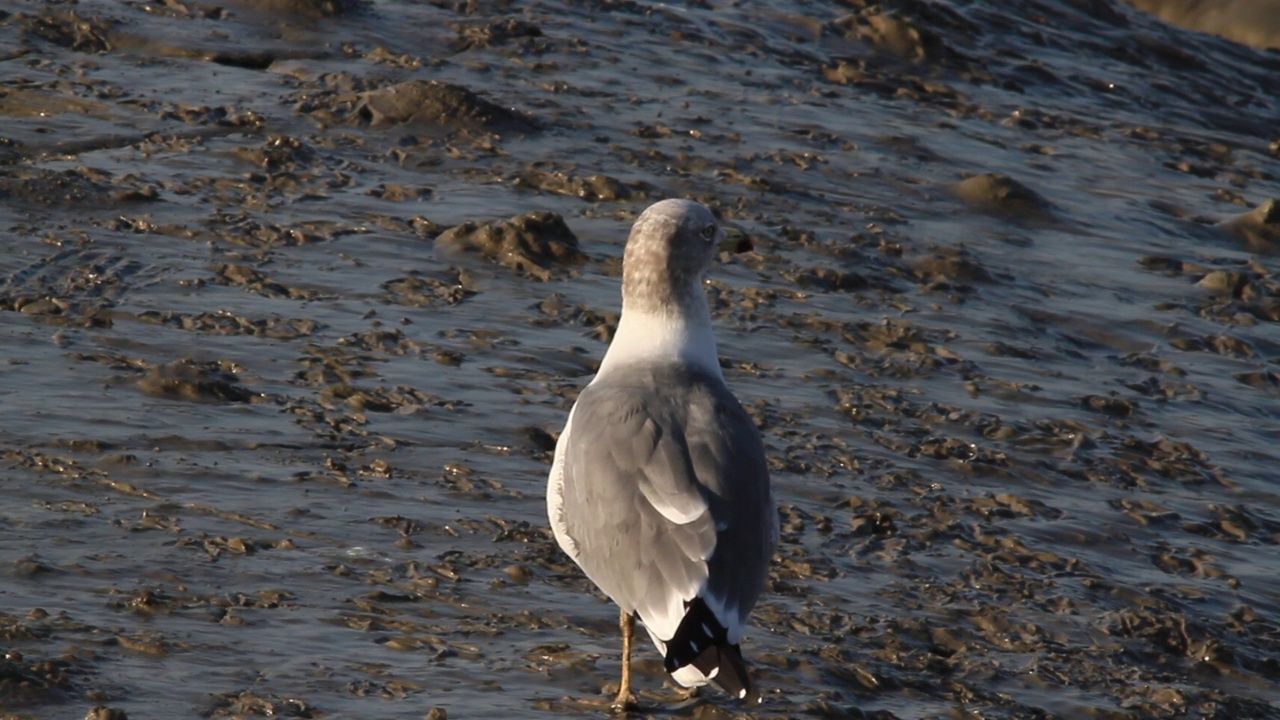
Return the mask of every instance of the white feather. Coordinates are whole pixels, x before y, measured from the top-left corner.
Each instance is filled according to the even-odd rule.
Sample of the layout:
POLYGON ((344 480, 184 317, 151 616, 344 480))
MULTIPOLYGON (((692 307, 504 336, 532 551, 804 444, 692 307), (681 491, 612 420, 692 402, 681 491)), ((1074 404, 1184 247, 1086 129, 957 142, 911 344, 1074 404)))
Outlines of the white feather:
POLYGON ((578 561, 578 550, 576 544, 568 535, 563 511, 564 505, 563 490, 564 454, 569 442, 572 427, 573 409, 571 409, 563 431, 557 441, 552 468, 550 472, 546 498, 548 513, 555 539, 561 548, 576 562, 578 561))
POLYGON ((718 672, 718 668, 709 676, 703 675, 701 671, 693 665, 687 665, 672 672, 671 677, 678 682, 681 686, 690 688, 695 687, 700 687, 706 685, 713 676, 718 672))
POLYGON ((693 298, 697 305, 677 315, 666 315, 624 310, 614 337, 593 382, 607 376, 614 368, 636 363, 652 363, 670 361, 678 361, 694 365, 722 380, 714 334, 705 297, 699 292, 693 298))

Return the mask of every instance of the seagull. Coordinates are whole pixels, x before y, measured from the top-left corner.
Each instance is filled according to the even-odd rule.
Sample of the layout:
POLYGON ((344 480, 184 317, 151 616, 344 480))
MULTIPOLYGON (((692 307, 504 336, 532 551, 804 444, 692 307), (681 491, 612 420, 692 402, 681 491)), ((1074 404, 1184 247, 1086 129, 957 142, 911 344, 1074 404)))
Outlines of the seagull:
POLYGON ((634 708, 630 669, 633 631, 637 618, 663 656, 665 670, 686 689, 711 683, 731 696, 758 704, 760 696, 743 659, 739 646, 750 613, 767 582, 768 570, 778 539, 778 522, 762 440, 753 422, 726 385, 721 371, 703 281, 725 235, 709 208, 690 200, 668 199, 649 206, 635 222, 624 252, 621 317, 614 337, 593 380, 581 392, 558 439, 547 489, 548 518, 558 544, 620 609, 622 676, 614 709, 634 708))

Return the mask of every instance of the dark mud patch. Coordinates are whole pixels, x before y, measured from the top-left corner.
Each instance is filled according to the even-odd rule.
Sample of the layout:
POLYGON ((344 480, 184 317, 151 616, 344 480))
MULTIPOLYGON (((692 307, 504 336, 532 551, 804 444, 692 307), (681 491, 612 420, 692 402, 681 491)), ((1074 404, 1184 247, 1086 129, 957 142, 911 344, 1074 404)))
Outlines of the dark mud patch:
POLYGON ((273 280, 265 273, 245 264, 225 264, 214 267, 215 283, 241 287, 260 295, 271 298, 283 298, 301 300, 313 298, 317 293, 312 290, 287 285, 273 280))
POLYGON ((244 335, 270 338, 280 340, 294 340, 312 335, 323 327, 315 320, 300 318, 271 318, 253 319, 226 311, 195 313, 186 313, 171 311, 145 311, 138 314, 138 319, 147 322, 180 328, 191 332, 226 335, 244 335))
POLYGON ((104 53, 113 50, 113 44, 109 38, 113 30, 114 23, 97 17, 83 17, 73 9, 68 10, 56 9, 40 15, 30 15, 26 13, 17 13, 7 18, 5 22, 14 24, 20 31, 30 36, 74 51, 88 53, 104 53))
POLYGON ((270 401, 263 394, 253 392, 237 382, 240 368, 231 362, 215 362, 197 363, 189 359, 150 367, 137 382, 137 388, 145 394, 160 398, 193 402, 214 402, 253 403, 270 401))
POLYGON ((1221 2, 1206 2, 1202 0, 1125 0, 1131 5, 1171 23, 1202 32, 1215 34, 1234 41, 1260 48, 1271 48, 1280 47, 1280 20, 1269 3, 1246 0, 1225 0, 1221 2))
POLYGON ((9 651, 0 662, 0 696, 7 707, 39 706, 62 703, 74 696, 76 687, 72 677, 80 664, 72 662, 68 659, 49 659, 27 658, 19 651, 9 651))
POLYGON ((973 205, 1021 219, 1047 216, 1051 209, 1050 203, 1038 193, 1021 183, 1006 175, 998 173, 986 173, 972 176, 954 186, 954 190, 961 199, 973 205))
POLYGON ((0 178, 0 201, 13 203, 68 207, 98 206, 104 209, 118 207, 127 203, 144 203, 161 199, 158 185, 136 176, 115 179, 107 171, 85 167, 56 172, 39 170, 32 172, 16 172, 0 178))
POLYGON ((427 307, 435 305, 456 305, 475 295, 479 292, 470 273, 456 268, 429 273, 420 273, 388 281, 381 286, 390 301, 400 304, 418 307, 427 307))
POLYGON ((606 175, 598 174, 581 177, 574 176, 561 171, 548 171, 530 167, 512 181, 514 187, 571 196, 584 200, 594 202, 598 201, 613 202, 644 199, 650 197, 654 189, 646 183, 636 183, 628 184, 606 175))
POLYGON ((580 264, 587 258, 579 248, 578 239, 559 214, 547 212, 535 212, 496 222, 470 221, 444 231, 436 240, 437 247, 446 252, 475 252, 491 262, 533 279, 546 281, 563 274, 565 268, 580 264))
POLYGON ((1222 222, 1221 226, 1244 239, 1249 250, 1273 255, 1280 254, 1280 201, 1269 199, 1248 212, 1222 222))
POLYGON ((549 42, 539 25, 522 18, 513 17, 497 18, 454 24, 457 35, 454 45, 455 52, 464 52, 468 50, 508 46, 507 51, 514 55, 540 54, 549 50, 549 42))
POLYGON ((421 125, 458 129, 500 132, 529 133, 537 127, 531 117, 513 111, 489 101, 462 85, 433 81, 411 81, 363 93, 355 112, 362 120, 375 126, 386 125, 421 125))

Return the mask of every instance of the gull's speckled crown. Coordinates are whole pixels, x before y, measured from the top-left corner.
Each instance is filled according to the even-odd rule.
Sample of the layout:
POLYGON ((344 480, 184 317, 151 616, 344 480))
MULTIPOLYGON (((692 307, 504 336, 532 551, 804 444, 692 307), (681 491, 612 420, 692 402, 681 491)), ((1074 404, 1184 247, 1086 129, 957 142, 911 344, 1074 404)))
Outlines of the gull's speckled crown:
POLYGON ((663 315, 682 314, 692 308, 703 293, 701 283, 715 256, 724 234, 711 211, 697 202, 680 199, 668 199, 654 204, 643 212, 634 225, 625 249, 622 291, 624 312, 631 311, 663 315))

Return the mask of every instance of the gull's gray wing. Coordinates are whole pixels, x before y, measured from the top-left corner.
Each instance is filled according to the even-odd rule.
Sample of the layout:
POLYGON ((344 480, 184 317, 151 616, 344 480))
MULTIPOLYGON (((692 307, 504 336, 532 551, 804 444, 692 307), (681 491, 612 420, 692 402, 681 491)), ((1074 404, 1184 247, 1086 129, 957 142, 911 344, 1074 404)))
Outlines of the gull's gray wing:
POLYGON ((752 421, 720 379, 695 369, 673 366, 619 371, 586 387, 577 400, 563 457, 561 527, 572 545, 566 548, 590 578, 625 611, 636 611, 657 640, 672 639, 690 601, 701 595, 732 635, 737 635, 763 587, 777 536, 777 523, 761 439, 752 421))

